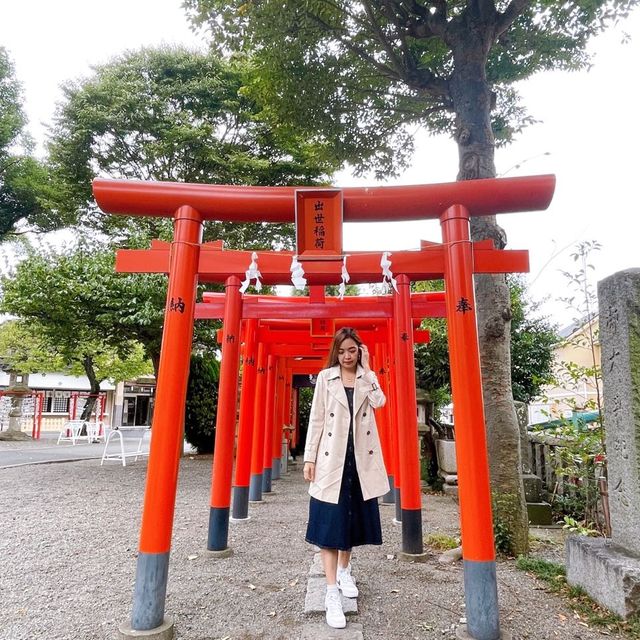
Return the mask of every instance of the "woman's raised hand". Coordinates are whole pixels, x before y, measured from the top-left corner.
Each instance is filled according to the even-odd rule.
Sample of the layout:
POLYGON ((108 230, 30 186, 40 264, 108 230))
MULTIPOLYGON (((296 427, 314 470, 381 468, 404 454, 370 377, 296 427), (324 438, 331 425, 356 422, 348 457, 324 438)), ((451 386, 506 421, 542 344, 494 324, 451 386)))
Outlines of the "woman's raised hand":
POLYGON ((369 361, 370 357, 368 349, 365 344, 361 344, 359 348, 361 353, 361 364, 365 371, 366 372, 370 371, 370 366, 369 361))

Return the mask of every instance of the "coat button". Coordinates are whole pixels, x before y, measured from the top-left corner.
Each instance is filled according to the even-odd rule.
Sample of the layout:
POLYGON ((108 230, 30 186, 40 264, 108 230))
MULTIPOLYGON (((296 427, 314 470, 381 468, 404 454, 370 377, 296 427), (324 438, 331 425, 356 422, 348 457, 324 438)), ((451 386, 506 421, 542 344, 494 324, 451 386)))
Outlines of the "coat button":
POLYGON ((372 432, 368 431, 367 430, 366 435, 370 435, 370 433, 372 432))
POLYGON ((334 413, 330 413, 330 417, 334 417, 334 413))
POLYGON ((366 415, 366 412, 363 412, 363 417, 366 417, 367 413, 366 415))
POLYGON ((332 436, 332 433, 330 432, 328 432, 328 436, 332 436))
POLYGON ((373 455, 374 451, 373 453, 373 450, 370 450, 369 453, 369 455, 373 455))
POLYGON ((329 454, 329 453, 327 450, 325 453, 325 456, 328 456, 329 454))

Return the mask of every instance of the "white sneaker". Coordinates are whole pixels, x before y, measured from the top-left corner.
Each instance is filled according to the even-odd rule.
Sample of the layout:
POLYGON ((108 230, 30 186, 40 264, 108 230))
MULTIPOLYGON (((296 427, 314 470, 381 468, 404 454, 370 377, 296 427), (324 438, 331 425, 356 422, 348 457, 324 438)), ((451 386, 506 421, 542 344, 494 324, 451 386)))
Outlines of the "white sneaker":
POLYGON ((326 621, 329 626, 333 628, 342 628, 346 627, 346 619, 342 607, 341 597, 339 591, 328 591, 325 598, 326 621))
POLYGON ((350 565, 344 569, 339 568, 337 574, 337 584, 339 589, 345 597, 352 598, 358 598, 359 592, 354 579, 351 574, 350 565))

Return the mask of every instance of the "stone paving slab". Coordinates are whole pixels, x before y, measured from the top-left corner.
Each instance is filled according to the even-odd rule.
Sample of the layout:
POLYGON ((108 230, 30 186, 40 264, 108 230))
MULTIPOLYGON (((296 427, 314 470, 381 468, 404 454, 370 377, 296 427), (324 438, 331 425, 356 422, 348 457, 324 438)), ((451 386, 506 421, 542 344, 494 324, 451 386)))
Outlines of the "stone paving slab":
POLYGON ((310 568, 309 573, 309 577, 324 577, 324 572, 321 559, 321 553, 316 553, 313 557, 313 561, 310 568))
MULTIPOLYGON (((304 610, 305 614, 318 613, 325 613, 325 606, 326 582, 324 577, 310 577, 307 582, 307 589, 305 599, 305 605, 304 610)), ((346 598, 341 595, 343 608, 345 615, 357 613, 357 600, 354 598, 346 598)))
POLYGON ((342 629, 334 629, 323 623, 308 623, 303 629, 300 640, 364 640, 363 629, 363 625, 358 623, 348 623, 346 628, 342 629))

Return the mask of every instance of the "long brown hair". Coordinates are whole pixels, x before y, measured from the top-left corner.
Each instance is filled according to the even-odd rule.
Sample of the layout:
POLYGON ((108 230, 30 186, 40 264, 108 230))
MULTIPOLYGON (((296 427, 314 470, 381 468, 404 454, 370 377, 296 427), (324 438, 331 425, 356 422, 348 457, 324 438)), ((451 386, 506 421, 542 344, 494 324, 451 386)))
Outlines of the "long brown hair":
MULTIPOLYGON (((336 333, 331 344, 327 360, 327 368, 332 367, 339 364, 338 355, 339 349, 344 340, 350 338, 360 347, 363 343, 356 330, 350 327, 344 327, 336 333)), ((361 355, 359 351, 357 361, 359 365, 361 361, 361 355)))

